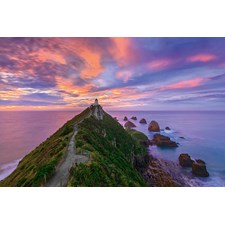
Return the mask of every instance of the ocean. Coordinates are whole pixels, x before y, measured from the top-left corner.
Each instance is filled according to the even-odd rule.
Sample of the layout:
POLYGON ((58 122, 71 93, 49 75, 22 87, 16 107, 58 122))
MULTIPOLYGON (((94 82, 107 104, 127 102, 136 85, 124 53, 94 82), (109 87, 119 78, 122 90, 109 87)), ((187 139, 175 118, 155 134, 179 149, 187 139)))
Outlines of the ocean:
MULTIPOLYGON (((131 116, 137 116, 137 121, 130 120, 136 124, 136 129, 145 133, 151 139, 154 134, 148 131, 148 126, 151 120, 156 120, 162 129, 161 133, 168 136, 180 144, 178 148, 162 148, 154 146, 149 146, 149 151, 156 157, 172 161, 178 163, 179 154, 183 153, 187 153, 194 159, 201 159, 205 161, 210 175, 208 178, 196 178, 192 176, 190 169, 180 169, 183 173, 189 176, 191 186, 225 186, 225 112, 213 112, 207 111, 203 112, 165 111, 135 111, 133 112, 111 111, 110 114, 118 119, 121 124, 124 124, 123 120, 124 116, 131 118, 131 116), (138 123, 141 118, 146 118, 148 124, 145 125, 138 123), (163 130, 167 126, 171 127, 170 131, 163 130)), ((9 175, 14 170, 21 159, 58 129, 67 121, 79 112, 59 112, 51 111, 15 112, 11 111, 9 112, 0 112, 0 180, 9 175)))

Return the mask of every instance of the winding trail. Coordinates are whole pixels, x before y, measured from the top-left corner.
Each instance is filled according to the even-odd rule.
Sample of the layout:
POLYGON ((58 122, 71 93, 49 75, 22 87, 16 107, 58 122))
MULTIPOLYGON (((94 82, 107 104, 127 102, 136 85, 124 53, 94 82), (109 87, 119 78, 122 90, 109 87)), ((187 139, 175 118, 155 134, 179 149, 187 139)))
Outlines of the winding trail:
POLYGON ((78 131, 76 123, 74 126, 74 132, 71 138, 70 139, 68 147, 64 161, 62 163, 56 171, 54 175, 46 182, 45 186, 48 187, 65 187, 67 184, 69 176, 69 172, 72 166, 73 166, 82 162, 87 162, 89 159, 89 157, 85 155, 76 154, 75 135, 76 137, 76 135, 78 131))

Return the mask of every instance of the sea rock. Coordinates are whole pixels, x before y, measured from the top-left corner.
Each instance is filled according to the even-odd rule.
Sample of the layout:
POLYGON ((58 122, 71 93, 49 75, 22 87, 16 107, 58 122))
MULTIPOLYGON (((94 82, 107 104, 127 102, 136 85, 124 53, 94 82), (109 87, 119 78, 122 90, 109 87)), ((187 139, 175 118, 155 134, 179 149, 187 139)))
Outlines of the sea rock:
POLYGON ((194 160, 198 163, 206 164, 203 160, 199 159, 196 159, 198 160, 194 160))
POLYGON ((171 141, 169 137, 159 134, 155 134, 153 139, 152 142, 158 146, 163 147, 178 147, 177 143, 173 141, 171 141))
POLYGON ((128 118, 125 116, 123 120, 126 121, 128 121, 128 118))
POLYGON ((148 169, 144 172, 143 176, 144 176, 146 181, 149 183, 149 186, 164 187, 171 187, 190 186, 186 183, 186 179, 180 174, 179 166, 176 164, 170 161, 153 157, 154 156, 151 156, 148 169))
POLYGON ((147 124, 147 122, 144 118, 140 120, 139 123, 143 124, 147 124))
POLYGON ((178 138, 184 139, 185 139, 185 138, 181 136, 181 137, 178 138))
POLYGON ((157 122, 153 120, 154 121, 151 121, 149 125, 148 130, 152 132, 160 132, 160 128, 158 123, 157 122))
POLYGON ((168 126, 164 129, 167 130, 171 130, 168 126))
POLYGON ((127 121, 124 125, 124 127, 128 128, 132 128, 137 126, 136 125, 130 121, 127 121))
POLYGON ((146 140, 148 141, 143 141, 139 143, 145 146, 146 147, 150 147, 148 146, 153 145, 152 141, 150 140, 146 140))
POLYGON ((132 116, 131 119, 133 120, 137 120, 137 117, 136 116, 132 116))
POLYGON ((196 175, 194 176, 203 177, 208 177, 209 175, 208 171, 207 171, 205 162, 201 160, 195 160, 197 161, 193 162, 192 167, 192 174, 196 175))
POLYGON ((178 157, 180 165, 183 167, 192 167, 192 165, 194 161, 195 160, 192 160, 190 156, 186 153, 182 153, 181 155, 180 153, 179 159, 178 157))

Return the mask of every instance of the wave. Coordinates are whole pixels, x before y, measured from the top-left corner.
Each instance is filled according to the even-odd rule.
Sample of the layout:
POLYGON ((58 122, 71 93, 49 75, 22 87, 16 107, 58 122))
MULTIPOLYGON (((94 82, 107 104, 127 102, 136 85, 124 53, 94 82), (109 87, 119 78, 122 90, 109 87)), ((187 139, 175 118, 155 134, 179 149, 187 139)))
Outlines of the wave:
POLYGON ((170 134, 174 133, 176 131, 172 130, 168 130, 164 129, 161 133, 170 134))
POLYGON ((4 164, 0 166, 0 180, 2 180, 9 175, 15 170, 21 159, 16 159, 18 160, 15 160, 9 163, 4 164))

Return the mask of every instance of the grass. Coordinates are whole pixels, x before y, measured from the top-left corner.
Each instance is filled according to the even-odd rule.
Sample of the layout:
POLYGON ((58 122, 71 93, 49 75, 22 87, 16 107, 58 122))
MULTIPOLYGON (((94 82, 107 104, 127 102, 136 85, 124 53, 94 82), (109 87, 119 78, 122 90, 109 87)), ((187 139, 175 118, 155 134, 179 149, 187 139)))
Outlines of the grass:
POLYGON ((90 152, 90 161, 87 163, 82 163, 72 168, 69 182, 69 186, 142 186, 146 186, 145 182, 137 169, 134 165, 137 158, 146 155, 146 149, 138 144, 136 140, 114 119, 110 115, 106 114, 103 120, 99 121, 92 117, 87 118, 79 125, 76 137, 76 146, 78 150, 82 149, 86 151, 90 152))
POLYGON ((64 158, 68 143, 73 133, 73 128, 74 124, 79 122, 88 116, 90 112, 89 108, 88 108, 64 124, 64 126, 62 127, 22 159, 14 172, 4 179, 5 180, 0 181, 0 186, 43 186, 48 178, 49 179, 54 172, 57 167, 64 158))
POLYGON ((143 133, 139 131, 132 129, 128 128, 126 129, 129 134, 139 143, 141 143, 147 141, 148 141, 148 137, 143 133))
POLYGON ((134 130, 126 130, 114 119, 106 113, 103 120, 97 120, 92 116, 90 116, 90 109, 88 108, 67 122, 61 128, 22 159, 14 172, 0 182, 0 186, 43 186, 46 182, 53 174, 64 158, 69 141, 73 133, 74 124, 78 123, 78 132, 75 139, 77 154, 87 154, 90 160, 86 163, 82 163, 70 169, 70 176, 68 186, 147 186, 141 175, 141 171, 146 165, 146 160, 147 150, 138 143, 147 138, 144 134, 134 130))

